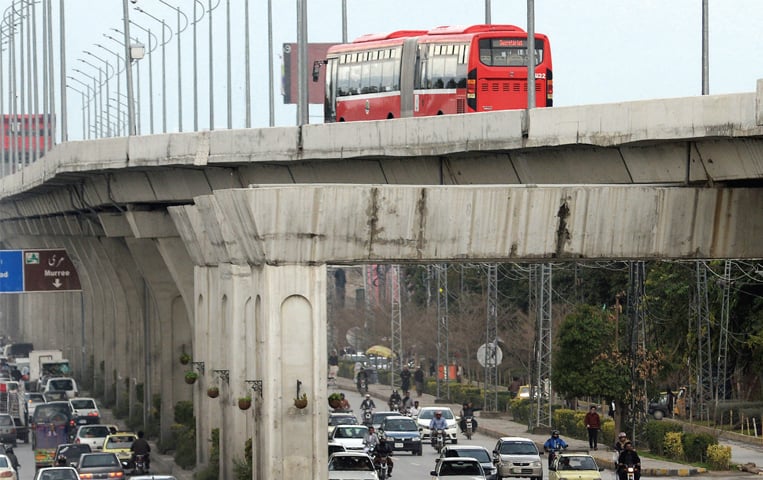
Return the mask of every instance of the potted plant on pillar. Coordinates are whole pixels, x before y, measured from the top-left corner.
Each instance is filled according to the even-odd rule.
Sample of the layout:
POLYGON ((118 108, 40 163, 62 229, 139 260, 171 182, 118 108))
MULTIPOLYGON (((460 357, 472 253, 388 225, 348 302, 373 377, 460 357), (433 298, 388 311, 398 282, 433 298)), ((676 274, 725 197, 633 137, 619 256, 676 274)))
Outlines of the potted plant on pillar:
POLYGON ((250 396, 246 396, 244 397, 239 397, 238 401, 238 405, 241 410, 248 410, 251 406, 251 398, 250 396))
POLYGON ((328 402, 330 407, 334 409, 340 408, 342 399, 340 394, 338 393, 332 393, 328 398, 328 402))
POLYGON ((184 350, 179 358, 179 362, 183 365, 186 365, 190 363, 191 359, 191 356, 187 353, 184 350))
POLYGON ((294 406, 299 409, 303 409, 307 407, 308 402, 307 395, 303 393, 301 396, 294 399, 294 406))
POLYGON ((207 389, 207 393, 208 397, 213 398, 217 398, 219 395, 219 387, 215 386, 211 386, 207 389))
POLYGON ((192 370, 185 372, 185 382, 188 384, 194 384, 198 378, 198 373, 192 370))

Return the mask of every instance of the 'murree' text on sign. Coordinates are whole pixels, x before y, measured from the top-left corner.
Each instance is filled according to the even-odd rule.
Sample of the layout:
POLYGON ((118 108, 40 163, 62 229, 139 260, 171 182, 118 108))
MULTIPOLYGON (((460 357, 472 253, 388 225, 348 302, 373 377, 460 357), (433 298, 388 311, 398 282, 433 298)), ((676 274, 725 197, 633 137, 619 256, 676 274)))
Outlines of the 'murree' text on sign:
POLYGON ((55 271, 47 270, 48 269, 44 270, 44 276, 47 277, 67 277, 71 275, 71 271, 55 271))

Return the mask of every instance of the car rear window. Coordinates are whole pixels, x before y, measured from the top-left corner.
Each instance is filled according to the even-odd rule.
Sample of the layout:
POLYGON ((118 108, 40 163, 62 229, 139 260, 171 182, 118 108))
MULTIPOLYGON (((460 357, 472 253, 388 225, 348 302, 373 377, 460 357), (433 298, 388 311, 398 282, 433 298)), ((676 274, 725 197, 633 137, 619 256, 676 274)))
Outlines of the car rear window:
POLYGON ((104 426, 93 426, 89 427, 80 427, 80 432, 79 437, 104 437, 109 436, 110 432, 108 428, 104 426))
POLYGON ((8 415, 3 415, 1 416, 0 417, 0 426, 10 426, 14 425, 13 419, 8 415))
POLYGON ((483 449, 449 449, 446 453, 446 457, 468 457, 477 459, 480 463, 488 463, 492 461, 487 451, 483 449))
POLYGON ((94 454, 90 455, 86 455, 81 458, 80 467, 99 467, 114 466, 121 465, 118 460, 113 454, 103 455, 97 455, 94 454))
POLYGON ((112 436, 107 439, 104 445, 104 448, 117 449, 130 448, 132 444, 136 437, 131 435, 121 435, 117 436, 112 436))
POLYGON ((70 401, 72 405, 75 409, 95 409, 96 407, 94 400, 85 399, 87 400, 79 399, 74 399, 70 401))
POLYGON ((74 388, 72 380, 66 379, 60 380, 49 380, 49 389, 54 390, 73 390, 74 388))

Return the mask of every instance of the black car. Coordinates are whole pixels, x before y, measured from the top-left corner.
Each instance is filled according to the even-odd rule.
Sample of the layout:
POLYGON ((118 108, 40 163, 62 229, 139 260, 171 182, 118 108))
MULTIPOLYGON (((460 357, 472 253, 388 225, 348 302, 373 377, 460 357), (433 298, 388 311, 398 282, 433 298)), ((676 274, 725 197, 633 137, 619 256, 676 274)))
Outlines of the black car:
POLYGON ((56 461, 62 454, 67 460, 67 465, 76 466, 78 463, 80 456, 85 453, 91 453, 92 451, 88 444, 80 443, 66 443, 58 446, 55 453, 55 457, 56 461))

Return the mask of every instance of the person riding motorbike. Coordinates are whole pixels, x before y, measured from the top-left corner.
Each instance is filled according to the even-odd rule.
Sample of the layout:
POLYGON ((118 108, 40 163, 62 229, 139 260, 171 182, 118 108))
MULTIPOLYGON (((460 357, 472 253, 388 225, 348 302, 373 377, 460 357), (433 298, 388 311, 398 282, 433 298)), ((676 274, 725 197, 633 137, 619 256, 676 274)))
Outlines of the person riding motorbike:
POLYGON ((558 430, 553 430, 551 436, 544 444, 544 451, 549 452, 548 459, 548 463, 550 467, 555 457, 556 453, 565 449, 568 447, 568 444, 561 438, 558 430))
POLYGON ((388 404, 391 410, 395 411, 399 409, 401 405, 402 400, 400 395, 397 390, 398 389, 394 389, 388 401, 388 404))
POLYGON ((363 411, 368 410, 374 410, 376 407, 374 402, 370 395, 371 394, 366 394, 364 399, 361 403, 359 408, 363 411))
POLYGON ((640 479, 640 458, 633 446, 632 442, 626 441, 624 444, 624 448, 618 458, 618 475, 620 480, 626 480, 627 476, 627 467, 631 466, 635 467, 634 478, 638 480, 640 479))
POLYGON ((151 450, 147 440, 144 437, 144 431, 138 431, 137 434, 138 438, 134 440, 130 448, 132 455, 132 461, 134 465, 134 463, 137 455, 143 455, 144 459, 145 471, 149 471, 150 462, 150 458, 149 454, 151 450))
POLYGON ((417 400, 413 402, 413 404, 409 410, 409 415, 412 417, 417 417, 419 413, 420 410, 419 401, 417 400))
POLYGON ((438 430, 443 430, 443 431, 447 429, 447 422, 442 416, 442 412, 438 409, 429 424, 431 443, 434 447, 436 439, 436 434, 438 430))
POLYGON ((478 408, 475 408, 471 402, 464 402, 460 414, 461 419, 459 425, 462 433, 465 433, 466 429, 466 419, 471 417, 472 421, 472 432, 475 432, 477 429, 477 421, 474 416, 474 412, 482 409, 478 408))
POLYGON ((55 464, 55 466, 62 466, 64 467, 69 466, 67 457, 62 454, 57 457, 55 464))
POLYGON ((387 477, 391 476, 394 464, 392 458, 391 458, 393 451, 392 447, 388 441, 382 436, 379 441, 374 451, 373 464, 378 468, 382 458, 386 458, 388 470, 387 471, 387 477))
POLYGON ((379 438, 375 431, 375 427, 369 425, 367 434, 364 437, 363 443, 367 452, 374 451, 377 447, 379 443, 379 438))
POLYGON ((360 368, 356 375, 356 383, 358 391, 362 392, 367 391, 368 381, 368 375, 365 369, 360 368))

